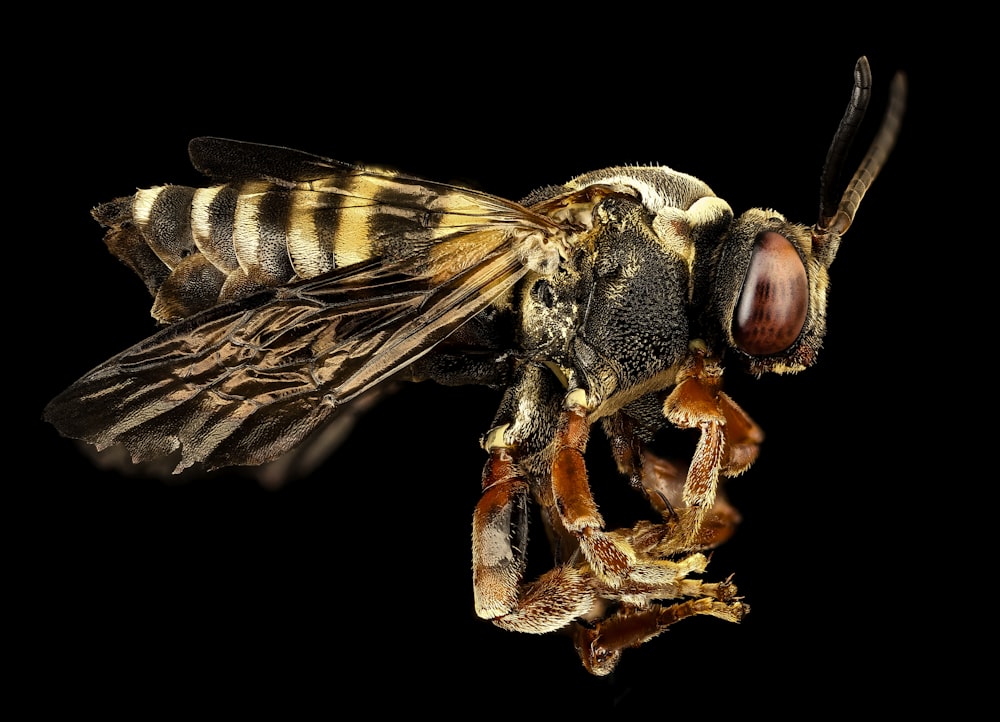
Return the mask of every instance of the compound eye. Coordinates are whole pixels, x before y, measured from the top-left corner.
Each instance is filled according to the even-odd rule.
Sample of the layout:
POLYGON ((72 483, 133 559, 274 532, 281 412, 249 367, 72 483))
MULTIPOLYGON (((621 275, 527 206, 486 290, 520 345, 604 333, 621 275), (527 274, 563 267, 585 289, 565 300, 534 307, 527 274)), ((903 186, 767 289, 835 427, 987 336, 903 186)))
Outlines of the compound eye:
POLYGON ((795 248, 785 237, 769 230, 756 239, 732 323, 732 333, 738 348, 750 355, 760 356, 778 353, 790 347, 801 333, 806 319, 808 303, 808 283, 805 268, 795 248))

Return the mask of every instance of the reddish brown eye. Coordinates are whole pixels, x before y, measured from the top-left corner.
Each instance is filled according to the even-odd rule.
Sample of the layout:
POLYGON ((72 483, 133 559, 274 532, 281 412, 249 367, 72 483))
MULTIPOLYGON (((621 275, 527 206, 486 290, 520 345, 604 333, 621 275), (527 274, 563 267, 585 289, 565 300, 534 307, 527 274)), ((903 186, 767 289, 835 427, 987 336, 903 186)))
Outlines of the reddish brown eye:
POLYGON ((805 269, 796 250, 785 237, 773 231, 764 233, 756 240, 733 320, 732 330, 737 346, 748 354, 758 356, 781 352, 793 344, 804 326, 808 303, 808 284, 805 269))

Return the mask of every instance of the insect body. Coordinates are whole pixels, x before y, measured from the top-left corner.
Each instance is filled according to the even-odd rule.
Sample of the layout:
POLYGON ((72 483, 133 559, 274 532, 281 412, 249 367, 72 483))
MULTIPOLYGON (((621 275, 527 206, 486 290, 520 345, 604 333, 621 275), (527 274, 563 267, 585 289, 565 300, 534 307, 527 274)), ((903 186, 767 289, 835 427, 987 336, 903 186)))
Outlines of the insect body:
POLYGON ((153 315, 166 326, 160 332, 95 368, 49 404, 45 416, 64 434, 104 447, 122 443, 136 462, 174 454, 178 466, 263 465, 302 448, 395 380, 432 380, 449 384, 482 384, 504 389, 501 405, 482 443, 488 455, 472 526, 476 613, 504 628, 533 633, 570 629, 586 667, 597 675, 611 671, 624 648, 640 644, 686 616, 704 614, 738 622, 747 611, 730 583, 704 583, 689 577, 705 571, 704 551, 729 538, 737 516, 719 493, 719 479, 744 472, 756 457, 762 431, 721 388, 723 356, 744 361, 754 373, 799 371, 813 363, 823 337, 829 267, 858 204, 892 147, 903 106, 902 80, 898 80, 882 129, 845 193, 830 191, 869 94, 870 76, 865 59, 858 62, 854 97, 828 157, 820 221, 811 228, 791 223, 775 211, 756 209, 737 215, 700 180, 664 167, 620 167, 589 173, 516 203, 463 188, 350 165, 286 149, 208 138, 191 141, 191 161, 215 183, 200 189, 172 186, 144 190, 96 208, 110 249, 137 272, 154 296, 153 315), (599 422, 610 439, 618 467, 659 513, 658 522, 640 521, 630 528, 607 530, 590 490, 584 456, 592 424, 599 422), (531 584, 524 580, 530 502, 537 503, 556 566, 531 584), (664 427, 696 430, 698 440, 688 469, 675 467, 652 453, 646 444, 664 427))

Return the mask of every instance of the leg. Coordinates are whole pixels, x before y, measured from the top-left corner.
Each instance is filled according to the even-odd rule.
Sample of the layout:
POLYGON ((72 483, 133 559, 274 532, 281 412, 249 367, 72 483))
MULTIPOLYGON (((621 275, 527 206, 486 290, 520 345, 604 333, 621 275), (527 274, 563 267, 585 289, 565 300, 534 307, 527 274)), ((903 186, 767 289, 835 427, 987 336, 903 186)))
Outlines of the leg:
POLYGON ((572 631, 574 643, 585 667, 592 675, 603 676, 614 670, 624 649, 637 647, 659 635, 668 627, 687 617, 697 615, 710 615, 732 622, 740 622, 750 608, 738 601, 731 603, 717 601, 706 597, 668 605, 654 604, 644 608, 625 605, 593 626, 575 625, 572 631))
POLYGON ((608 672, 624 648, 641 644, 680 619, 695 614, 712 614, 735 622, 746 610, 734 597, 735 589, 728 583, 706 583, 687 577, 703 572, 708 559, 694 550, 712 547, 727 538, 738 517, 718 494, 707 511, 683 506, 688 474, 635 446, 644 461, 634 469, 644 489, 671 510, 662 523, 641 522, 632 528, 607 532, 591 493, 583 457, 589 436, 588 410, 573 392, 566 396, 544 369, 525 366, 505 397, 494 426, 482 442, 490 456, 483 474, 483 493, 475 511, 473 530, 474 579, 477 614, 508 630, 535 633, 574 629, 585 663, 596 675, 608 672), (528 495, 538 502, 557 566, 531 583, 524 583, 528 495), (686 600, 663 606, 658 600, 686 600), (703 522, 710 518, 718 521, 714 526, 703 522))
POLYGON ((571 465, 557 473, 553 464, 553 487, 558 513, 541 509, 549 538, 553 541, 557 559, 561 561, 577 556, 576 549, 583 550, 585 568, 568 565, 557 567, 529 585, 522 584, 526 561, 528 485, 514 460, 513 450, 503 445, 501 440, 505 427, 499 427, 486 436, 484 444, 491 453, 483 477, 483 492, 473 517, 473 568, 475 607, 478 615, 510 630, 540 633, 562 628, 578 617, 591 614, 597 601, 590 578, 599 575, 603 586, 622 584, 635 559, 625 535, 606 535, 599 528, 601 520, 587 486, 585 469, 571 465), (619 575, 608 579, 607 558, 618 562, 619 575), (576 523, 576 529, 569 527, 562 521, 568 514, 576 523), (596 565, 589 562, 592 557, 598 560, 596 565))
POLYGON ((665 419, 679 428, 700 429, 700 435, 687 475, 682 496, 683 507, 692 509, 698 520, 691 527, 691 533, 696 534, 708 510, 713 509, 719 485, 719 475, 734 476, 746 470, 756 458, 759 445, 763 438, 762 431, 737 404, 721 390, 722 370, 717 361, 706 357, 701 350, 694 349, 678 376, 678 382, 665 401, 663 407, 665 419))
POLYGON ((607 584, 586 560, 563 565, 547 572, 532 583, 521 586, 518 601, 507 613, 493 619, 494 623, 506 630, 533 633, 548 633, 582 620, 585 629, 599 630, 610 624, 616 631, 613 639, 626 640, 625 629, 634 631, 627 646, 636 646, 657 635, 666 625, 662 622, 674 615, 671 623, 691 614, 711 614, 736 622, 748 609, 736 598, 736 587, 729 582, 709 583, 687 577, 705 572, 709 560, 701 553, 682 554, 677 546, 686 535, 664 525, 641 522, 634 528, 607 533, 623 546, 634 546, 642 552, 629 578, 618 587, 607 584), (671 612, 669 607, 653 604, 654 600, 677 599, 687 597, 705 603, 692 605, 687 613, 671 612), (676 557, 672 559, 658 558, 661 554, 676 557))
POLYGON ((474 584, 477 614, 488 619, 499 619, 524 606, 523 580, 527 531, 527 501, 529 493, 537 500, 557 565, 571 560, 581 549, 588 562, 609 585, 624 581, 635 557, 624 540, 614 543, 602 531, 603 522, 590 491, 583 456, 590 429, 585 410, 579 405, 565 402, 562 387, 545 366, 526 364, 518 369, 516 381, 508 390, 496 416, 494 428, 484 437, 483 446, 490 455, 483 477, 483 493, 474 514, 473 537, 474 584))
POLYGON ((625 540, 615 540, 602 531, 604 524, 590 490, 584 455, 589 435, 589 426, 586 409, 576 401, 578 395, 571 392, 567 397, 566 408, 562 414, 554 442, 555 453, 552 464, 552 493, 562 526, 577 537, 581 550, 598 575, 613 585, 621 583, 628 576, 636 557, 625 540))
POLYGON ((717 490, 712 509, 703 515, 699 525, 694 522, 699 512, 686 506, 684 495, 688 474, 688 467, 676 464, 650 451, 634 432, 633 423, 625 414, 619 413, 607 420, 605 426, 619 470, 629 478, 631 485, 646 497, 653 509, 661 515, 666 523, 697 527, 688 545, 691 551, 715 548, 730 538, 741 520, 739 513, 728 501, 722 489, 717 490))
POLYGON ((608 586, 585 560, 555 568, 521 589, 518 603, 507 613, 492 620, 496 625, 506 630, 539 634, 565 629, 570 633, 587 670, 596 675, 606 675, 615 667, 624 649, 639 646, 662 633, 667 627, 689 616, 707 615, 738 623, 750 610, 737 596, 735 586, 729 582, 707 583, 688 577, 705 572, 708 560, 702 553, 683 554, 681 545, 688 534, 681 528, 644 522, 631 529, 609 532, 620 544, 636 548, 639 557, 627 581, 616 587, 608 586), (657 600, 684 599, 674 604, 661 604, 657 600), (658 555, 674 556, 673 561, 658 555))
POLYGON ((701 553, 686 554, 686 541, 690 536, 683 523, 659 524, 641 522, 630 530, 619 530, 613 534, 626 534, 639 559, 627 583, 618 588, 600 587, 595 583, 595 593, 603 604, 604 614, 599 618, 576 622, 571 629, 572 638, 586 670, 600 676, 610 673, 619 661, 623 650, 640 646, 663 632, 668 627, 689 616, 706 615, 737 623, 750 611, 737 595, 736 587, 728 580, 717 583, 706 583, 688 576, 705 572, 709 560, 701 553), (686 599, 672 604, 661 604, 661 600, 686 599))
POLYGON ((483 474, 483 493, 474 513, 473 524, 473 571, 475 604, 477 615, 489 619, 501 616, 518 606, 522 579, 526 561, 528 486, 520 476, 507 449, 499 448, 492 452, 483 474))

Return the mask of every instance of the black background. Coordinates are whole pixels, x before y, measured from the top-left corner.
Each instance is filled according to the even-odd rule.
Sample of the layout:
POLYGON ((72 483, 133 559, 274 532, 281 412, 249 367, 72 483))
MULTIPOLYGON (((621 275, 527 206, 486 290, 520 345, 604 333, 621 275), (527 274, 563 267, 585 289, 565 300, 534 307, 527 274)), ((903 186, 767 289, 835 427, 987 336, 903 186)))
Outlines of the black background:
MULTIPOLYGON (((930 66, 906 43, 843 33, 836 42, 761 28, 724 40, 707 25, 658 27, 595 17, 578 31, 557 24, 442 30, 416 15, 401 20, 411 39, 382 37, 376 28, 275 27, 265 18, 238 32, 198 30, 168 43, 150 40, 148 29, 76 40, 53 74, 39 78, 34 113, 56 119, 61 131, 46 138, 33 201, 42 201, 29 254, 41 276, 43 304, 32 302, 30 407, 17 424, 27 429, 31 488, 40 492, 22 558, 31 558, 32 670, 82 703, 154 709, 199 698, 211 706, 310 701, 326 712, 359 703, 375 711, 459 710, 513 715, 526 708, 569 714, 689 710, 802 712, 867 696, 891 702, 883 672, 906 656, 900 601, 887 581, 900 575, 922 496, 899 463, 926 429, 898 376, 923 313, 922 298, 902 291, 926 247, 911 220, 928 151, 930 66), (812 223, 824 153, 850 93, 854 60, 867 53, 875 75, 874 126, 894 70, 910 75, 911 102, 897 150, 864 203, 833 267, 829 331, 819 365, 800 376, 754 380, 730 369, 728 389, 768 433, 759 463, 728 488, 745 519, 734 540, 716 552, 707 575, 716 580, 731 573, 754 611, 740 627, 712 619, 691 619, 625 657, 614 677, 598 680, 585 674, 568 639, 505 633, 474 617, 470 570, 470 528, 484 456, 476 442, 494 414, 497 395, 480 389, 407 388, 364 419, 348 444, 314 475, 275 491, 228 472, 183 485, 99 470, 39 418, 43 404, 86 370, 153 331, 145 290, 104 248, 88 210, 99 202, 159 183, 198 183, 185 154, 191 136, 214 135, 284 145, 349 161, 391 166, 428 178, 466 183, 511 199, 597 167, 660 162, 702 178, 737 210, 760 205, 812 223)), ((610 477, 594 481, 598 502, 611 506, 619 483, 610 477)))

